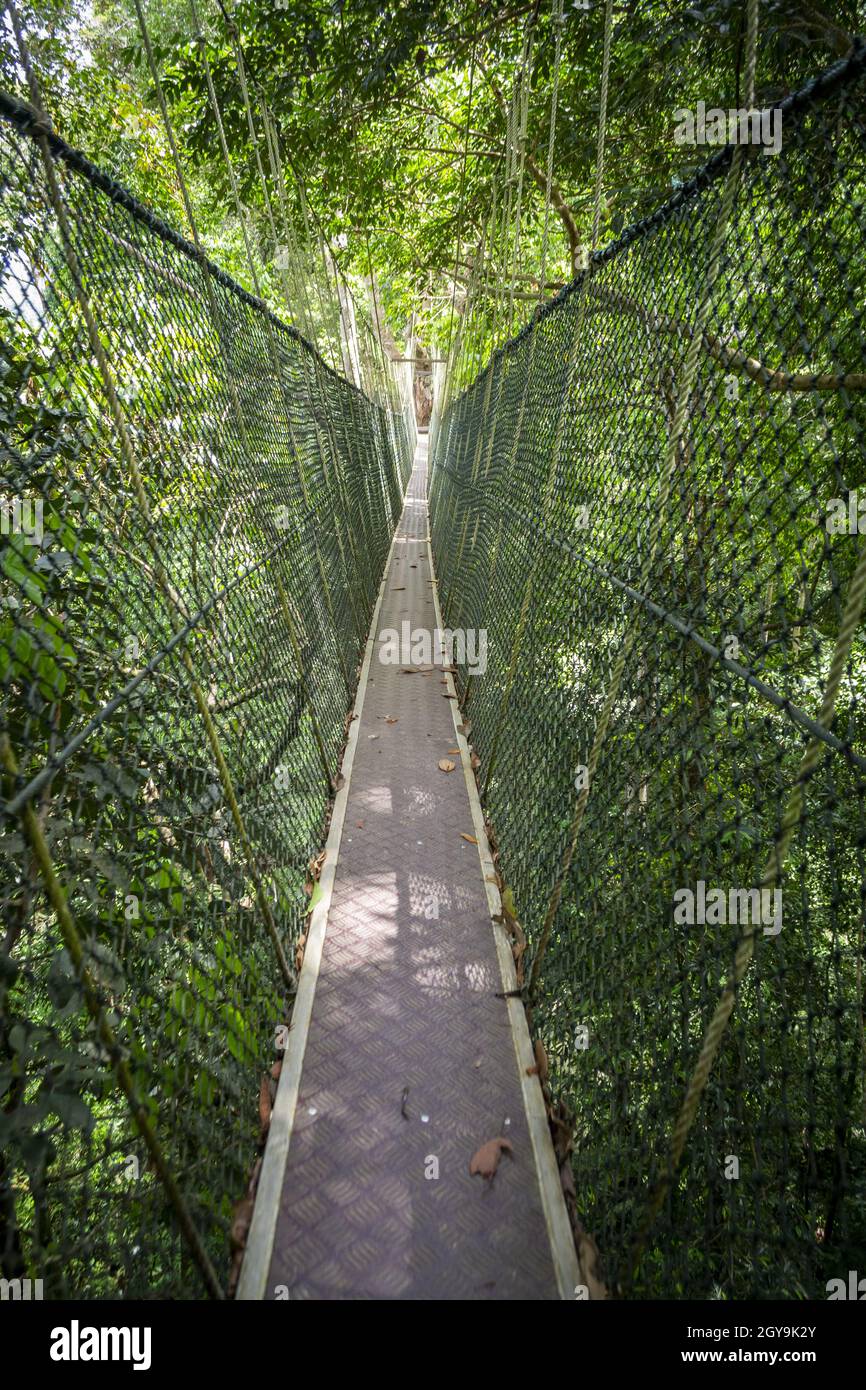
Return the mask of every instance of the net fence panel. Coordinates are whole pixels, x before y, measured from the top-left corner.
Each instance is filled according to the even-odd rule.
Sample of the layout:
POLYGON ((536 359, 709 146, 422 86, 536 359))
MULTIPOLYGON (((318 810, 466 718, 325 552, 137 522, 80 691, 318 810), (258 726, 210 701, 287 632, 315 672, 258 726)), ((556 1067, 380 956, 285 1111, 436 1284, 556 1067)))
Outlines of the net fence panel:
POLYGON ((487 663, 456 660, 489 817, 532 958, 566 851, 579 790, 625 634, 634 638, 541 971, 531 1020, 549 1055, 551 1095, 571 1112, 577 1215, 599 1245, 610 1286, 641 1297, 826 1297, 827 1281, 861 1265, 866 1251, 866 1135, 864 1131, 864 834, 866 645, 855 635, 831 726, 775 896, 754 900, 819 709, 866 518, 866 336, 865 331, 863 50, 784 104, 782 152, 745 151, 666 509, 660 502, 677 398, 732 156, 723 151, 663 209, 625 234, 492 361, 439 421, 431 493, 433 542, 448 628, 487 634, 487 663), (741 936, 755 930, 757 943, 676 1175, 645 1239, 641 1235, 652 1195, 668 1170, 672 1130, 741 936))
POLYGON ((245 1194, 259 1139, 259 1089, 292 1011, 266 918, 292 965, 309 906, 308 864, 320 847, 360 657, 411 459, 400 403, 376 405, 331 371, 303 340, 72 151, 53 140, 54 167, 87 297, 99 327, 139 473, 137 483, 123 454, 70 270, 41 155, 21 107, 3 97, 0 109, 0 488, 3 501, 0 631, 4 760, 0 979, 0 1261, 4 1278, 42 1278, 46 1297, 196 1296, 204 1290, 202 1267, 178 1232, 183 1209, 224 1286, 233 1208, 245 1194), (48 885, 51 875, 66 899, 101 1011, 118 1041, 113 1052, 90 1009, 48 885), (141 1131, 150 1125, 177 1190, 172 1197, 141 1131), (131 1078, 138 1118, 117 1084, 121 1062, 131 1078))

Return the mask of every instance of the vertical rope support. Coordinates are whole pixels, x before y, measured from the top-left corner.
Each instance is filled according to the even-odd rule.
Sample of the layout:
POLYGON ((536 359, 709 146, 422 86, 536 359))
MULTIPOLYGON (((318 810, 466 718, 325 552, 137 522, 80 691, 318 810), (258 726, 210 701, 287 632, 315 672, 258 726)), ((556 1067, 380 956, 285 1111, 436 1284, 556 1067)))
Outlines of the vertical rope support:
MULTIPOLYGON (((205 48, 205 41, 195 0, 189 0, 195 34, 199 45, 209 98, 217 129, 221 153, 225 164, 236 212, 241 228, 246 256, 255 293, 261 298, 261 289, 234 169, 229 151, 221 112, 213 83, 211 70, 205 48)), ((292 456, 296 473, 306 508, 310 511, 312 503, 308 493, 292 424, 291 409, 279 360, 271 322, 267 318, 265 326, 272 369, 281 393, 288 422, 292 456)), ((317 539, 314 543, 328 610, 336 636, 337 627, 330 585, 317 539)), ((241 77, 241 87, 261 177, 264 182, 258 148, 246 86, 245 77, 241 77)), ((349 578, 349 572, 344 562, 348 591, 354 598, 354 587, 349 578)), ((358 640, 362 640, 362 625, 355 611, 358 640)), ((349 691, 351 685, 348 668, 344 666, 343 674, 349 691)), ((243 73, 242 58, 236 53, 239 75, 243 73)), ((353 553, 356 580, 360 574, 357 558, 353 553)))
MULTIPOLYGON (((188 649, 183 648, 181 658, 190 679, 193 694, 219 774, 221 783, 240 839, 248 869, 254 884, 258 904, 274 949, 281 975, 287 990, 294 992, 295 980, 284 951, 268 897, 265 891, 236 795, 233 782, 210 710, 196 675, 188 649)), ((139 0, 134 0, 151 73, 154 79, 188 218, 202 267, 210 309, 219 333, 218 307, 198 236, 196 224, 164 97, 159 80, 145 17, 139 0)), ((98 359, 106 392, 112 402, 112 412, 125 460, 133 476, 136 495, 145 520, 150 524, 150 512, 137 461, 114 388, 112 376, 88 303, 86 314, 88 329, 98 359)), ((249 452, 249 444, 240 403, 237 399, 231 375, 230 363, 226 362, 227 376, 245 449, 249 452)), ((172 589, 160 563, 157 569, 157 578, 170 600, 170 613, 176 605, 172 589)), ((88 299, 81 285, 81 294, 85 303, 88 299)))
MULTIPOLYGON (((545 179, 545 202, 538 295, 540 305, 544 296, 548 262, 551 198, 555 144, 555 125, 558 106, 559 76, 564 0, 553 0, 551 20, 554 31, 554 52, 545 179)), ((527 366, 520 395, 516 425, 513 433, 504 471, 507 477, 512 472, 522 437, 528 396, 539 334, 535 332, 530 335, 527 366)), ((499 535, 493 549, 487 590, 492 592, 498 566, 502 523, 500 519, 499 535)), ((473 676, 469 674, 463 703, 465 709, 471 693, 473 676)), ((485 796, 489 785, 493 761, 491 756, 485 778, 484 789, 485 796)), ((487 480, 492 453, 488 450, 483 477, 487 480)), ((495 752, 499 725, 498 720, 491 755, 495 752)))
MULTIPOLYGON (((588 295, 588 282, 593 272, 593 262, 591 258, 587 270, 583 272, 575 327, 570 347, 560 403, 555 436, 542 504, 542 526, 547 525, 565 432, 568 402, 573 387, 588 295)), ((539 559, 530 566, 519 616, 484 784, 483 796, 488 792, 516 676, 533 595, 539 559)), ((591 252, 596 251, 595 238, 599 227, 603 188, 602 181, 606 132, 608 85, 611 43, 613 0, 606 0, 596 165, 591 252)), ((547 197, 550 197, 550 182, 548 177, 547 197)), ((549 176, 552 169, 549 158, 549 176)))
MULTIPOLYGON (((61 233, 64 255, 86 325, 90 346, 99 367, 100 376, 124 459, 133 482, 133 491, 150 535, 152 527, 150 509, 141 473, 114 384, 112 372, 83 281, 71 238, 71 233, 47 141, 43 136, 42 142, 50 196, 61 233)), ((181 659, 189 677, 193 696, 215 759, 223 788, 243 849, 258 901, 286 989, 294 992, 295 980, 285 955, 270 905, 260 877, 228 767, 224 757, 210 710, 194 669, 188 649, 182 648, 181 659)), ((176 632, 186 615, 155 551, 155 579, 167 600, 170 619, 176 632)), ((45 120, 38 87, 28 54, 26 66, 33 105, 45 120)), ((24 42, 19 29, 16 34, 20 46, 24 42)), ((205 280, 210 283, 209 273, 205 270, 205 280)))
POLYGON ((453 286, 449 316, 448 338, 449 346, 445 367, 445 374, 442 391, 443 405, 443 413, 447 406, 449 399, 449 380, 453 351, 452 332, 462 234, 462 222, 469 140, 471 129, 471 117, 475 75, 477 34, 479 7, 475 7, 474 11, 466 123, 458 205, 458 219, 453 286))
MULTIPOLYGON (((86 965, 83 947, 36 813, 28 801, 22 809, 22 824, 37 862, 66 947, 77 974, 86 1005, 111 1060, 112 1069, 152 1159, 194 1261, 212 1298, 224 1299, 222 1287, 171 1170, 142 1101, 138 1097, 132 1073, 104 1011, 96 984, 86 965)), ((50 129, 14 0, 9 0, 8 8, 32 104, 41 124, 35 135, 42 157, 50 201, 60 229, 64 258, 85 323, 91 350, 94 354, 125 461, 129 466, 138 502, 148 520, 149 511, 141 477, 126 428, 106 354, 84 286, 46 132, 50 129)), ((9 778, 18 778, 18 765, 7 734, 0 735, 0 761, 9 778)), ((156 570, 158 582, 171 593, 160 563, 156 570)))
MULTIPOLYGON (((637 588, 646 588, 654 568, 671 497, 681 441, 685 433, 704 335, 739 181, 743 148, 738 146, 734 151, 722 195, 719 213, 712 241, 693 333, 689 340, 679 385, 673 422, 668 439, 662 485, 655 506, 656 521, 652 543, 642 564, 637 588)), ((539 982, 541 967, 573 858, 601 754, 623 678, 637 638, 638 618, 634 617, 628 623, 612 673, 587 763, 587 782, 578 795, 567 846, 549 902, 529 977, 529 999, 533 1002, 539 982)))

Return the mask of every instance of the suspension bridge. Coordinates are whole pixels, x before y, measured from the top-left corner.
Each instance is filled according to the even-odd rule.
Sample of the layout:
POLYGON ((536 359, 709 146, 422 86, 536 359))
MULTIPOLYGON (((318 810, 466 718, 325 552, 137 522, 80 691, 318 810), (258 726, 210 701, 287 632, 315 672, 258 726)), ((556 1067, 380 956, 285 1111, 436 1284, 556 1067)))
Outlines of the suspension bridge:
MULTIPOLYGON (((374 323, 362 323, 301 191, 291 220, 277 126, 236 55, 254 155, 287 289, 303 307, 290 325, 266 304, 249 240, 250 290, 208 259, 199 236, 146 25, 143 37, 190 227, 182 236, 53 130, 15 8, 11 9, 26 93, 0 92, 0 433, 4 503, 0 624, 3 922, 0 956, 0 1262, 4 1278, 42 1278, 50 1298, 531 1299, 816 1297, 866 1249, 863 1015, 865 550, 858 525, 864 430, 863 216, 866 187, 863 44, 778 104, 779 153, 725 144, 654 213, 598 245, 608 87, 616 59, 607 4, 593 229, 583 269, 484 361, 466 311, 446 367, 436 364, 430 434, 417 430, 411 374, 388 361, 374 323), (342 358, 326 361, 315 335, 330 314, 342 358), (761 893, 781 904, 778 923, 761 917, 761 893)), ((528 85, 519 80, 506 108, 509 137, 503 206, 519 227, 528 85)), ((216 92, 207 71, 215 127, 245 226, 216 92)), ((491 288, 492 263, 472 261, 469 308, 491 288)), ((753 103, 757 5, 749 4, 748 106, 753 103)), ((505 289, 509 325, 520 290, 513 275, 505 289)))

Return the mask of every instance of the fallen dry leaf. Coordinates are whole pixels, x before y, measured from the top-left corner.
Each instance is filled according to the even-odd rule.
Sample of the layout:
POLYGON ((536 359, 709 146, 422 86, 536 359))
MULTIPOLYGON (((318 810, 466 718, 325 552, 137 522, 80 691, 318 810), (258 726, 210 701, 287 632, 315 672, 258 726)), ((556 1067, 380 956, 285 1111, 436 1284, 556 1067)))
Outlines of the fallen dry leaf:
POLYGON ((502 1152, 512 1155, 513 1151, 511 1142, 503 1137, 497 1137, 487 1142, 478 1149, 471 1159, 469 1167, 470 1175, 479 1175, 491 1182, 497 1170, 502 1152))
POLYGON ((363 819, 361 820, 356 821, 356 826, 359 828, 364 828, 365 823, 363 819))
POLYGON ((459 755, 461 749, 457 748, 451 748, 447 750, 449 754, 455 755, 459 755))
POLYGON ((405 590, 405 586, 397 586, 390 591, 395 592, 400 592, 405 590))
POLYGON ((463 832, 461 832, 461 838, 470 843, 477 845, 478 843, 477 839, 473 836, 463 832))
POLYGON ((536 1064, 525 1069, 525 1074, 528 1076, 539 1075, 539 1068, 536 1064))
POLYGON ((479 755, 473 751, 470 760, 473 770, 477 770, 481 764, 481 760, 479 755))
POLYGON ((439 769, 445 773, 449 773, 454 771, 456 765, 452 760, 445 758, 439 760, 438 765, 439 769))
POLYGON ((398 717, 392 717, 390 716, 385 718, 385 722, 390 725, 396 724, 398 721, 398 717))
POLYGON ((537 1072, 542 1082, 547 1079, 549 1072, 549 1065, 547 1055, 542 1040, 539 1038, 535 1040, 534 1051, 537 1072))

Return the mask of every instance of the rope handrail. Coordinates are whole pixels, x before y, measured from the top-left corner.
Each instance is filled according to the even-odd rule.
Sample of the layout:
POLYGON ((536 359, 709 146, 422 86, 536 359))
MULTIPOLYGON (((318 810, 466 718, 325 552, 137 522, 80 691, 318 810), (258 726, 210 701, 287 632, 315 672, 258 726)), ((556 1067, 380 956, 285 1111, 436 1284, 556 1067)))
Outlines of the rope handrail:
POLYGON ((296 341, 311 353, 329 375, 361 396, 376 408, 380 407, 361 389, 338 372, 324 359, 316 346, 297 328, 284 322, 264 301, 246 289, 191 242, 81 152, 68 144, 30 104, 0 88, 0 115, 22 132, 31 136, 38 132, 44 135, 53 156, 85 177, 92 185, 133 216, 135 220, 175 248, 196 264, 203 265, 213 280, 263 315, 278 329, 296 341))
MULTIPOLYGON (((537 1039, 566 1195, 579 1230, 594 1232, 610 1289, 631 1297, 819 1297, 857 1224, 863 1085, 864 636, 860 624, 866 586, 860 468, 864 363, 861 188, 866 146, 861 114, 866 45, 857 39, 850 54, 771 109, 786 115, 781 157, 753 158, 744 143, 725 146, 661 207, 593 254, 586 269, 489 355, 440 420, 434 452, 431 533, 447 627, 486 635, 487 668, 456 661, 511 939, 519 990, 537 1039), (482 439, 488 464, 472 467, 482 439)), ((756 102, 757 2, 748 0, 744 58, 746 100, 756 102)))

